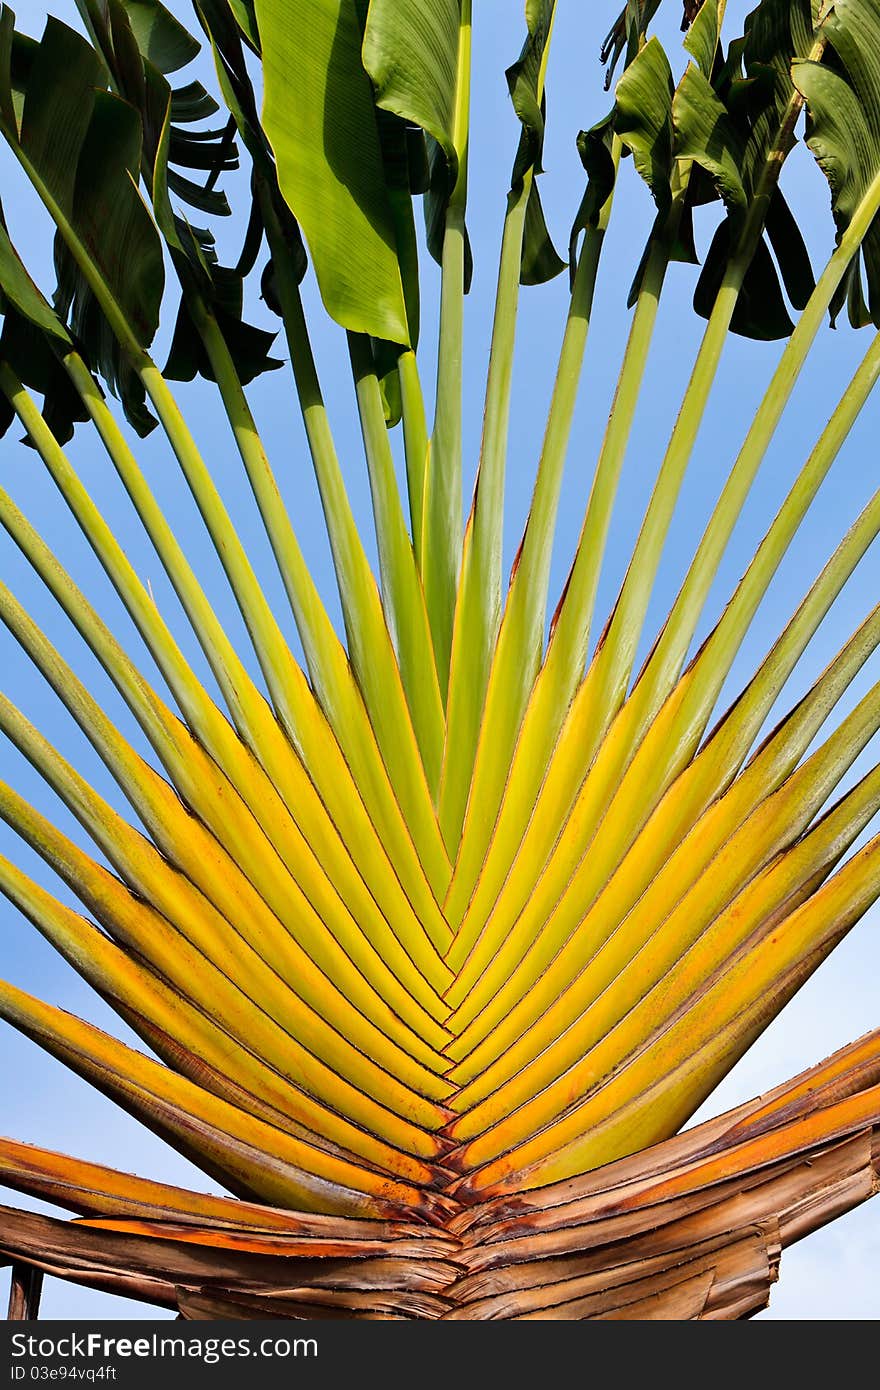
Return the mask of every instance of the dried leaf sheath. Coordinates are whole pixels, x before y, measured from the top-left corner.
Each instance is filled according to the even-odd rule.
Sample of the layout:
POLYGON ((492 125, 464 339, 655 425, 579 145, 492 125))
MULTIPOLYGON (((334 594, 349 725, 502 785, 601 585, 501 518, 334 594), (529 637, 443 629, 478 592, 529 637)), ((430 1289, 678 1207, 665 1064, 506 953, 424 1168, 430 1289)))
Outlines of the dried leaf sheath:
POLYGON ((6 1141, 0 1148, 0 1178, 5 1184, 80 1211, 75 1224, 5 1209, 1 1249, 52 1273, 100 1288, 124 1290, 192 1317, 307 1316, 468 1318, 657 1318, 726 1319, 750 1316, 766 1305, 784 1247, 873 1194, 880 1183, 880 1034, 874 1033, 764 1097, 588 1177, 470 1209, 438 1237, 427 1228, 299 1214, 188 1193, 6 1141))

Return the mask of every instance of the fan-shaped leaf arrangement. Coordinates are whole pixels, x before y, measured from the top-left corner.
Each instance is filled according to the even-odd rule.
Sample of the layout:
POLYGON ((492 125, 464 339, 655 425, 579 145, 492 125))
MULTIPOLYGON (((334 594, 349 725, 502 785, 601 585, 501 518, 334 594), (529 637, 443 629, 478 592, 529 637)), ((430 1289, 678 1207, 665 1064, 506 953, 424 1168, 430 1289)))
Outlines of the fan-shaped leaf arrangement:
POLYGON ((880 1032, 731 1114, 678 1133, 715 1085, 880 894, 880 840, 861 837, 880 807, 880 769, 846 780, 880 724, 877 684, 841 719, 834 710, 880 641, 880 609, 872 610, 802 700, 755 746, 799 659, 880 528, 880 492, 864 508, 728 711, 715 708, 756 610, 880 372, 877 335, 706 640, 691 650, 732 531, 826 314, 880 326, 880 4, 875 0, 761 0, 738 40, 721 42, 722 2, 690 8, 683 75, 646 29, 658 2, 629 3, 605 46, 619 68, 610 115, 578 138, 587 181, 571 236, 571 298, 528 520, 508 587, 501 581, 504 493, 519 288, 561 272, 539 196, 554 0, 528 0, 524 48, 506 76, 521 130, 504 221, 483 433, 471 511, 462 519, 462 339, 472 259, 466 224, 471 48, 471 0, 194 0, 226 116, 200 82, 178 77, 200 45, 158 0, 78 0, 82 33, 50 16, 39 40, 21 34, 8 7, 0 14, 0 132, 55 228, 57 286, 39 288, 0 226, 2 423, 17 422, 87 537, 168 688, 156 690, 9 495, 0 490, 2 524, 120 692, 154 757, 142 758, 8 588, 0 584, 0 618, 69 710, 130 803, 137 825, 124 819, 4 696, 0 726, 82 825, 90 853, 2 783, 0 813, 81 901, 80 915, 8 861, 0 862, 3 892, 145 1042, 144 1054, 10 984, 0 985, 0 1016, 147 1125, 235 1195, 206 1197, 6 1140, 0 1146, 0 1182, 80 1214, 74 1224, 4 1208, 0 1247, 9 1260, 202 1317, 737 1318, 763 1307, 784 1245, 873 1193, 878 1171, 880 1032), (597 277, 622 156, 647 183, 657 210, 630 293, 631 330, 569 577, 547 628, 551 546, 597 277), (695 260, 693 209, 717 201, 720 216, 694 292, 706 329, 614 609, 593 649, 589 638, 611 517, 669 263, 695 260), (783 344, 674 604, 638 675, 633 667, 679 493, 730 331, 783 344), (262 296, 280 317, 339 582, 344 643, 313 582, 242 388, 275 361, 271 335, 242 318, 245 282, 262 259, 262 296), (168 383, 198 375, 213 381, 273 549, 305 657, 298 661, 168 383), (376 524, 378 583, 357 527, 323 401, 299 290, 307 272, 347 338, 376 524), (64 450, 84 425, 117 471, 202 648, 226 708, 205 688, 64 450), (220 558, 259 664, 261 683, 228 636, 138 463, 130 435, 163 430, 220 558), (778 181, 799 122, 830 185, 837 242, 818 280, 778 181), (438 372, 431 424, 420 382, 417 199, 423 199, 429 251, 442 263, 438 372), (245 151, 253 199, 239 264, 219 265, 211 232, 190 223, 229 211, 218 181, 245 151), (176 330, 164 373, 149 352, 174 280, 179 290, 176 330), (396 435, 405 455, 406 498, 397 485, 396 435))

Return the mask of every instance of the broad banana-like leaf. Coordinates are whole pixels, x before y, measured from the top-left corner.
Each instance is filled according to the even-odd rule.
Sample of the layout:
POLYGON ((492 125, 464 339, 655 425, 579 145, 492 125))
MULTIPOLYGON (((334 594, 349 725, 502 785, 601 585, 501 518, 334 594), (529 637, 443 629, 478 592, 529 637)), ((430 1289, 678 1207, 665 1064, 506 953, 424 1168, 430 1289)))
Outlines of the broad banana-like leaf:
MULTIPOLYGON (((198 42, 160 0, 110 0, 110 9, 123 12, 135 38, 140 52, 163 74, 173 73, 186 66, 198 53, 198 42)), ((101 17, 99 5, 93 0, 76 0, 88 27, 96 26, 96 19, 101 17)))
POLYGON ((145 405, 143 386, 117 340, 117 331, 135 348, 147 348, 156 332, 165 273, 157 232, 137 191, 141 152, 141 127, 130 107, 100 87, 101 63, 91 46, 71 30, 50 18, 29 75, 19 130, 4 113, 1 131, 24 167, 61 231, 57 256, 59 283, 57 302, 63 318, 70 316, 73 329, 114 390, 120 393, 130 421, 143 432, 152 427, 152 418, 145 405))
MULTIPOLYGON (((792 69, 793 80, 806 99, 811 117, 806 140, 829 181, 832 197, 832 208, 840 239, 851 225, 877 177, 880 160, 880 106, 875 95, 877 45, 880 40, 880 18, 871 4, 845 0, 840 6, 833 7, 825 19, 823 29, 845 67, 845 75, 813 62, 795 62, 792 69)), ((862 238, 859 256, 855 257, 835 298, 831 312, 838 312, 848 295, 851 303, 864 303, 860 264, 864 265, 867 292, 868 320, 880 328, 880 230, 876 216, 862 238)), ((860 327, 861 315, 850 314, 860 327)))
POLYGON ((369 0, 363 43, 363 63, 373 82, 377 104, 405 121, 421 128, 433 143, 431 184, 425 198, 429 250, 439 262, 442 258, 446 209, 460 182, 466 162, 468 131, 467 110, 468 94, 466 68, 469 37, 470 0, 437 0, 369 0))
MULTIPOLYGON (((729 49, 727 62, 715 76, 719 90, 743 142, 738 165, 748 199, 763 195, 762 172, 769 151, 777 146, 783 159, 794 142, 794 121, 790 106, 792 94, 791 62, 808 56, 818 40, 819 48, 824 41, 824 17, 816 0, 776 0, 748 15, 741 43, 729 49)), ((730 328, 749 337, 769 339, 786 337, 793 329, 782 291, 783 285, 794 308, 803 309, 813 289, 812 270, 803 240, 778 184, 772 188, 765 214, 765 236, 759 239, 742 285, 730 328)), ((737 242, 737 214, 734 208, 716 231, 695 291, 694 308, 708 319, 737 242)))
MULTIPOLYGON (((246 251, 239 266, 231 268, 217 266, 213 234, 207 229, 195 230, 172 209, 170 193, 206 213, 227 216, 229 209, 224 193, 215 186, 220 173, 239 167, 231 122, 219 129, 193 130, 191 120, 175 119, 175 95, 166 75, 189 63, 201 46, 160 5, 147 7, 146 14, 122 0, 112 0, 106 17, 88 0, 80 0, 80 9, 118 92, 140 112, 143 130, 142 171, 151 196, 156 221, 168 244, 178 274, 193 293, 192 278, 196 279, 200 296, 213 306, 240 377, 245 384, 261 372, 281 365, 269 357, 273 336, 242 321, 242 277, 250 269, 246 257, 257 253, 246 251), (204 171, 205 183, 193 182, 193 171, 204 171)), ((198 373, 213 381, 214 371, 195 329, 184 294, 166 370, 171 379, 190 380, 198 373)), ((205 93, 205 112, 220 109, 205 93)))
POLYGON ((56 314, 35 285, 10 241, 5 225, 0 221, 0 287, 2 291, 4 317, 11 307, 20 315, 31 322, 36 328, 50 335, 65 347, 71 344, 70 335, 56 314))
POLYGON ((709 176, 726 206, 733 209, 743 209, 747 203, 747 195, 740 170, 744 156, 744 149, 738 133, 723 104, 714 92, 710 84, 697 67, 690 65, 676 89, 673 101, 672 118, 677 131, 676 153, 679 158, 699 163, 709 176))
POLYGON ((615 89, 614 129, 632 154, 634 166, 646 183, 656 204, 659 216, 668 213, 672 200, 671 180, 673 171, 673 94, 675 90, 671 68, 662 45, 652 36, 622 75, 615 89))
POLYGON ((610 88, 621 56, 625 54, 628 62, 636 56, 644 36, 660 5, 661 0, 627 0, 621 11, 601 42, 599 50, 599 62, 606 66, 604 86, 606 91, 610 88))
POLYGON ((555 12, 555 0, 537 0, 525 7, 528 32, 520 58, 506 72, 513 108, 524 126, 513 170, 511 196, 517 197, 527 173, 532 174, 524 223, 521 278, 523 284, 539 284, 553 278, 566 267, 556 252, 547 228, 540 197, 537 178, 543 171, 542 159, 546 113, 546 97, 544 72, 555 12))
MULTIPOLYGON (((52 344, 63 350, 72 346, 72 341, 60 319, 32 281, 9 239, 0 207, 0 311, 3 317, 3 328, 0 337, 0 355, 10 363, 19 377, 44 397, 43 416, 48 426, 63 443, 72 436, 75 422, 88 417, 61 364, 52 344)), ((5 397, 0 407, 0 432, 4 433, 15 418, 15 412, 5 397)))
POLYGON ((327 311, 347 329, 406 345, 410 339, 393 214, 386 184, 371 85, 360 56, 363 36, 357 0, 321 0, 317 5, 281 0, 256 0, 255 11, 263 58, 265 91, 263 121, 276 158, 281 191, 304 232, 327 311), (295 103, 287 99, 292 82, 300 96, 295 103))

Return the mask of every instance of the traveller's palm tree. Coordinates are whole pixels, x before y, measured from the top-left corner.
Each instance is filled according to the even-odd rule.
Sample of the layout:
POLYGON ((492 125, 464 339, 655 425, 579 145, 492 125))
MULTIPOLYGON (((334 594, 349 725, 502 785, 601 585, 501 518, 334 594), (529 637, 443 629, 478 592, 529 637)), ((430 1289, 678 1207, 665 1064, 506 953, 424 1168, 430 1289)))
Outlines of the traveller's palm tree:
POLYGON ((761 0, 740 39, 721 44, 722 0, 687 7, 687 68, 678 80, 649 24, 659 0, 630 0, 605 45, 618 76, 610 115, 578 138, 587 183, 570 242, 571 297, 528 520, 508 586, 501 573, 504 492, 519 287, 563 272, 538 195, 554 0, 527 0, 525 46, 506 76, 521 128, 503 230, 477 487, 462 527, 462 330, 471 261, 466 225, 471 0, 194 0, 229 121, 206 128, 218 105, 199 82, 179 77, 198 44, 158 0, 77 0, 83 33, 51 17, 37 42, 0 15, 0 131, 55 227, 57 287, 38 287, 0 228, 0 400, 60 490, 129 613, 168 690, 156 691, 7 493, 0 490, 0 520, 117 687, 153 750, 155 766, 134 749, 10 591, 0 584, 0 617, 74 716, 128 799, 142 829, 120 816, 5 696, 1 728, 69 807, 96 847, 94 858, 4 783, 0 814, 79 897, 83 916, 3 860, 2 890, 147 1044, 147 1055, 9 984, 0 984, 0 1015, 193 1160, 233 1196, 204 1196, 8 1140, 0 1142, 0 1182, 80 1214, 74 1224, 4 1208, 0 1249, 24 1266, 181 1310, 184 1316, 735 1318, 764 1306, 782 1247, 873 1192, 880 1125, 880 1031, 738 1110, 678 1133, 723 1076, 880 894, 880 837, 847 854, 880 806, 880 768, 835 794, 880 723, 877 686, 837 721, 833 711, 880 640, 880 607, 872 611, 801 701, 754 747, 799 658, 880 528, 880 492, 847 533, 730 709, 712 726, 716 705, 761 600, 880 372, 876 336, 705 643, 691 648, 731 533, 826 313, 880 326, 880 0, 761 0), (597 275, 622 154, 648 183, 657 211, 632 288, 630 333, 569 576, 547 627, 551 545, 597 275), (611 516, 669 262, 694 260, 693 209, 715 201, 717 229, 696 281, 705 332, 614 610, 591 651, 589 637, 611 516), (673 606, 637 677, 634 662, 680 489, 729 332, 786 341, 673 606), (243 390, 272 361, 271 337, 243 319, 243 284, 260 259, 264 299, 280 317, 339 581, 344 643, 313 583, 243 390), (199 374, 214 382, 276 559, 305 656, 296 659, 168 383, 199 374), (64 451, 74 429, 91 429, 122 481, 201 645, 226 707, 215 704, 64 451), (347 339, 373 504, 379 581, 357 530, 318 381, 299 285, 308 273, 347 339), (269 699, 225 631, 139 466, 131 438, 157 427, 166 434, 238 601, 269 699), (830 184, 837 245, 817 280, 777 180, 799 121, 830 184), (418 198, 443 276, 432 421, 418 375, 418 198), (251 166, 252 208, 240 263, 219 266, 205 220, 226 208, 219 182, 242 150, 251 166), (172 289, 178 281, 180 310, 164 373, 149 352, 172 289), (396 437, 405 459, 405 499, 397 485, 396 437))

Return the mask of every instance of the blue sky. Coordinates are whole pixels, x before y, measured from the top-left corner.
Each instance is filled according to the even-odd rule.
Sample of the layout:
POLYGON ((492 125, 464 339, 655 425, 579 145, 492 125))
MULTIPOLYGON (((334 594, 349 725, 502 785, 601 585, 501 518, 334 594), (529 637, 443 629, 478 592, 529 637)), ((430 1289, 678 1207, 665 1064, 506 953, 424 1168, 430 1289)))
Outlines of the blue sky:
MULTIPOLYGON (((477 269, 466 317, 465 440, 468 496, 478 447, 501 221, 517 130, 502 73, 522 41, 522 8, 518 0, 476 0, 469 220, 477 269)), ((0 1132, 81 1156, 205 1189, 210 1182, 165 1145, 11 1030, 1 1025, 5 1086, 0 1132)), ((877 1024, 878 912, 870 913, 737 1066, 696 1118, 717 1112, 772 1086, 877 1024)), ((603 259, 560 511, 550 593, 559 593, 573 551, 628 326, 625 296, 653 213, 649 197, 628 164, 620 183, 603 259)), ((629 450, 596 611, 602 622, 615 596, 699 341, 702 324, 690 310, 694 269, 673 266, 660 314, 647 383, 629 450)), ((781 348, 731 338, 680 500, 646 626, 646 646, 671 602, 781 348)), ((843 327, 822 330, 721 567, 699 636, 713 623, 870 340, 843 327)), ((549 80, 549 124, 542 189, 548 220, 562 247, 584 183, 573 137, 609 107, 596 54, 616 6, 560 0, 549 80)), ((728 699, 740 689, 875 486, 880 399, 869 403, 772 586, 724 690, 728 699)), ((768 1318, 874 1318, 879 1314, 880 1203, 867 1205, 785 1254, 768 1318)), ((565 313, 567 286, 562 279, 522 294, 508 478, 507 559, 512 559, 526 513, 565 313)), ((304 550, 332 613, 339 617, 332 568, 292 384, 286 371, 264 376, 249 394, 304 550)), ((3 482, 72 573, 153 679, 151 664, 113 592, 38 460, 11 431, 0 445, 3 482)), ((182 386, 179 397, 271 597, 297 644, 268 547, 211 388, 182 386)), ((69 453, 206 683, 210 677, 154 555, 98 443, 82 428, 69 453)), ((21 918, 0 905, 0 974, 126 1038, 123 1026, 21 918)), ((369 496, 342 333, 325 319, 310 283, 307 293, 318 363, 355 511, 371 547, 369 496)), ((170 452, 159 431, 137 447, 142 464, 229 630, 247 652, 243 626, 170 452)), ((4 630, 0 634, 2 688, 117 808, 126 810, 122 797, 76 727, 4 630)), ((144 743, 112 687, 3 533, 0 537, 2 575, 140 750, 144 743)), ((794 703, 869 610, 880 587, 880 558, 868 555, 797 669, 786 692, 785 709, 794 703)), ((805 149, 798 148, 785 167, 785 187, 801 217, 817 270, 834 244, 826 187, 805 149)), ((0 154, 0 188, 14 238, 47 290, 51 237, 4 149, 0 154)), ((132 1316, 132 1305, 50 1280, 44 1307, 46 1317, 132 1316)), ((2 775, 80 842, 80 829, 26 763, 5 745, 0 752, 2 775)), ((424 262, 422 376, 431 382, 439 273, 424 262)), ((65 897, 42 866, 5 826, 0 826, 0 850, 65 897)), ((678 0, 665 0, 657 28, 679 72, 678 0)), ((45 19, 47 0, 19 0, 19 27, 38 35, 45 19)), ((234 260, 243 231, 240 216, 218 231, 225 259, 234 260)), ((877 678, 876 660, 856 681, 839 710, 842 716, 877 678)), ((747 5, 730 0, 726 34, 739 33, 747 5)), ((48 0, 54 15, 76 24, 74 0, 48 0)), ((698 222, 698 248, 707 249, 714 213, 698 222)), ((277 328, 253 291, 253 319, 277 328)), ((847 782, 862 774, 877 757, 869 748, 847 782)), ((169 335, 163 329, 155 355, 162 363, 169 335)), ((175 0, 171 7, 186 20, 189 0, 175 0)))

